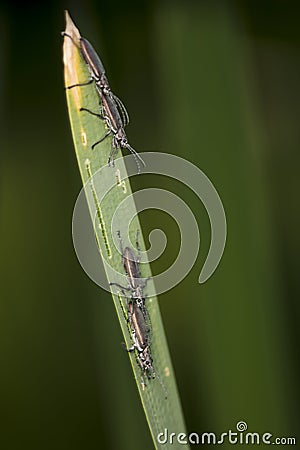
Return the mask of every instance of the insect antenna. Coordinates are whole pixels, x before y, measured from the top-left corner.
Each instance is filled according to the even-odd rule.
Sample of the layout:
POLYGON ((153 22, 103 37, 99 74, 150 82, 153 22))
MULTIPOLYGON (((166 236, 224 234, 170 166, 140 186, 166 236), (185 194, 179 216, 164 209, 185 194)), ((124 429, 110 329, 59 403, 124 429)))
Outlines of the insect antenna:
POLYGON ((141 166, 139 162, 140 161, 145 168, 146 165, 144 161, 141 157, 136 151, 136 150, 132 148, 128 142, 127 142, 124 147, 126 147, 133 155, 135 159, 138 168, 138 172, 139 174, 141 170, 141 166))

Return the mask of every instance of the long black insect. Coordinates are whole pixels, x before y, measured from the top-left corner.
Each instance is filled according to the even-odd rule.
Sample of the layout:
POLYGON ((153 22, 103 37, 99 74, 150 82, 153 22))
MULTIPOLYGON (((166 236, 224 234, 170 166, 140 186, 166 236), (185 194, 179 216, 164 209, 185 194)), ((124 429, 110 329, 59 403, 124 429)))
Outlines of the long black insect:
POLYGON ((137 230, 136 239, 136 245, 138 252, 138 256, 136 257, 133 251, 130 247, 126 247, 123 249, 121 237, 118 231, 118 236, 120 240, 122 259, 123 266, 127 276, 129 286, 125 287, 117 283, 110 283, 110 285, 114 285, 119 287, 123 290, 127 291, 131 291, 131 299, 135 301, 138 306, 143 309, 145 306, 145 297, 143 291, 147 284, 148 278, 144 280, 142 279, 139 265, 140 261, 140 250, 138 238, 139 233, 137 230))
POLYGON ((137 350, 137 361, 142 371, 148 379, 154 378, 158 378, 167 399, 167 393, 165 387, 153 366, 153 361, 150 344, 151 344, 151 322, 149 314, 145 304, 145 297, 143 291, 148 279, 143 283, 139 266, 140 258, 140 250, 138 240, 138 231, 135 239, 138 252, 138 257, 135 256, 133 250, 127 247, 123 250, 120 234, 118 233, 121 243, 122 261, 124 269, 128 278, 129 286, 125 287, 117 283, 112 282, 110 285, 115 285, 121 288, 124 296, 125 296, 124 290, 131 291, 130 301, 127 300, 127 320, 130 326, 131 337, 134 345, 127 349, 130 352, 137 350))
MULTIPOLYGON (((119 148, 124 148, 130 151, 135 158, 138 168, 140 173, 140 166, 139 161, 144 165, 144 161, 132 147, 129 143, 124 128, 129 124, 129 115, 122 101, 111 91, 102 61, 91 44, 87 39, 80 37, 79 42, 79 50, 86 64, 90 73, 90 79, 86 82, 69 86, 65 89, 70 89, 79 86, 87 85, 95 82, 96 88, 101 100, 102 108, 101 114, 93 112, 86 108, 80 108, 81 111, 85 111, 105 121, 109 131, 99 140, 92 145, 92 149, 110 135, 113 134, 112 144, 113 148, 108 160, 108 164, 113 163, 115 155, 119 148)), ((77 45, 72 37, 68 34, 64 32, 62 34, 70 38, 76 47, 77 45)))
MULTIPOLYGON (((128 125, 129 121, 129 116, 127 110, 122 102, 111 90, 106 76, 104 67, 102 62, 100 58, 93 47, 87 39, 80 37, 79 42, 79 49, 82 56, 87 66, 90 73, 90 79, 86 82, 69 86, 65 89, 70 89, 74 87, 80 86, 84 86, 90 84, 95 81, 95 85, 100 96, 102 94, 110 96, 115 102, 115 106, 119 111, 120 116, 122 120, 122 125, 124 126, 128 125)), ((68 34, 62 31, 62 35, 69 37, 75 46, 78 47, 73 38, 68 34)))
MULTIPOLYGON (((133 343, 131 347, 127 349, 128 352, 132 352, 136 350, 137 354, 136 358, 137 362, 141 369, 143 374, 145 374, 148 380, 157 378, 164 392, 166 399, 167 397, 167 391, 162 381, 154 368, 150 345, 151 341, 150 337, 151 333, 151 328, 148 321, 149 317, 148 313, 145 314, 146 309, 139 306, 132 297, 128 304, 128 315, 127 319, 130 326, 131 336, 133 343)), ((144 379, 143 384, 145 385, 144 379)))
POLYGON ((127 349, 130 352, 136 349, 138 353, 139 360, 139 364, 143 371, 146 371, 152 367, 152 357, 150 351, 150 328, 145 317, 143 310, 136 304, 134 300, 130 300, 128 303, 128 316, 127 318, 130 325, 131 331, 131 335, 133 342, 133 346, 127 349))

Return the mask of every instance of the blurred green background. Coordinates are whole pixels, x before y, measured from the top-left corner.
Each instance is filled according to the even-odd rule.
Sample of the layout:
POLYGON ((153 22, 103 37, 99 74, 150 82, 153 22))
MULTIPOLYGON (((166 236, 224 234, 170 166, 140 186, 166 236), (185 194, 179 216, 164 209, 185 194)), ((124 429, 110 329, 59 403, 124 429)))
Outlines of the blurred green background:
MULTIPOLYGON (((179 183, 157 177, 139 176, 132 182, 135 189, 153 185, 173 190, 192 208, 200 225, 202 246, 197 263, 187 278, 176 288, 160 297, 161 308, 176 374, 188 431, 222 433, 234 428, 239 420, 247 421, 249 431, 269 432, 276 436, 296 436, 299 429, 299 277, 297 269, 299 246, 300 213, 297 198, 299 187, 300 45, 299 4, 291 1, 132 1, 105 1, 28 3, 0 2, 0 76, 1 152, 0 157, 1 303, 0 320, 1 340, 0 404, 1 448, 6 450, 29 449, 152 449, 152 443, 134 382, 127 354, 121 349, 122 338, 110 296, 93 284, 80 267, 72 246, 71 227, 72 209, 81 184, 70 132, 63 84, 62 41, 60 33, 64 28, 63 10, 67 8, 83 36, 87 37, 101 54, 113 91, 121 97, 130 112, 131 123, 127 130, 130 143, 140 151, 164 151, 182 156, 200 167, 212 180, 223 201, 228 220, 228 240, 221 264, 211 279, 203 286, 196 283, 210 243, 210 227, 204 208, 190 191, 179 183)), ((163 213, 148 211, 141 216, 145 237, 152 228, 162 227, 171 243, 165 254, 153 267, 154 274, 167 267, 174 260, 179 244, 179 233, 174 221, 163 213)))

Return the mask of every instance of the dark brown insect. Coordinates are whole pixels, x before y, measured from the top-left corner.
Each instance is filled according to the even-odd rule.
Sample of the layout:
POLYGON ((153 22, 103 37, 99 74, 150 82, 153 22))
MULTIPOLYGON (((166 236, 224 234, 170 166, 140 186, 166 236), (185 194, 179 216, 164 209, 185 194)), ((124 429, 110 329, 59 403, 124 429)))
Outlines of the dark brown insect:
MULTIPOLYGON (((99 140, 92 145, 92 150, 107 137, 112 134, 113 136, 112 144, 113 148, 108 160, 108 164, 113 163, 115 154, 119 148, 124 148, 130 151, 135 158, 138 168, 138 172, 140 172, 140 167, 139 160, 144 165, 144 161, 132 147, 129 143, 124 128, 129 124, 129 115, 122 101, 111 91, 102 61, 91 44, 87 39, 80 37, 79 42, 79 50, 87 66, 90 73, 90 79, 86 82, 69 86, 65 89, 70 89, 79 86, 84 86, 95 82, 96 88, 101 100, 103 113, 95 113, 86 108, 80 108, 81 111, 85 111, 105 121, 109 131, 99 140)), ((73 38, 68 34, 63 31, 63 35, 71 39, 73 43, 77 46, 73 38)))

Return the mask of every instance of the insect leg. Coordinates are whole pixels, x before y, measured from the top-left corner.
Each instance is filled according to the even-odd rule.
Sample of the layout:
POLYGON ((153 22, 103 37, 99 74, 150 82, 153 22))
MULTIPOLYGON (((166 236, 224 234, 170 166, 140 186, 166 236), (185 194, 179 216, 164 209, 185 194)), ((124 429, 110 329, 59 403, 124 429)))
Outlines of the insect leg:
POLYGON ((123 290, 130 291, 133 290, 129 287, 125 287, 118 283, 114 282, 110 282, 109 285, 112 286, 116 286, 122 289, 123 290))
POLYGON ((146 281, 144 283, 139 286, 142 288, 142 289, 146 287, 147 283, 151 278, 152 277, 148 277, 144 279, 146 281))
POLYGON ((112 131, 110 129, 101 139, 96 142, 91 146, 92 150, 94 150, 94 148, 104 140, 106 140, 104 139, 110 135, 112 131))
POLYGON ((73 85, 67 86, 63 89, 67 90, 68 88, 68 90, 73 88, 75 87, 79 87, 88 85, 92 83, 93 83, 94 79, 93 81, 93 78, 90 78, 90 80, 86 82, 82 83, 75 84, 73 85))
POLYGON ((101 119, 101 120, 105 120, 106 118, 106 116, 104 116, 98 113, 96 113, 86 108, 82 107, 81 106, 80 111, 85 111, 92 115, 97 117, 101 119))
POLYGON ((114 163, 115 157, 117 154, 119 150, 118 146, 117 148, 113 148, 110 153, 108 160, 108 165, 112 164, 114 167, 114 163))

